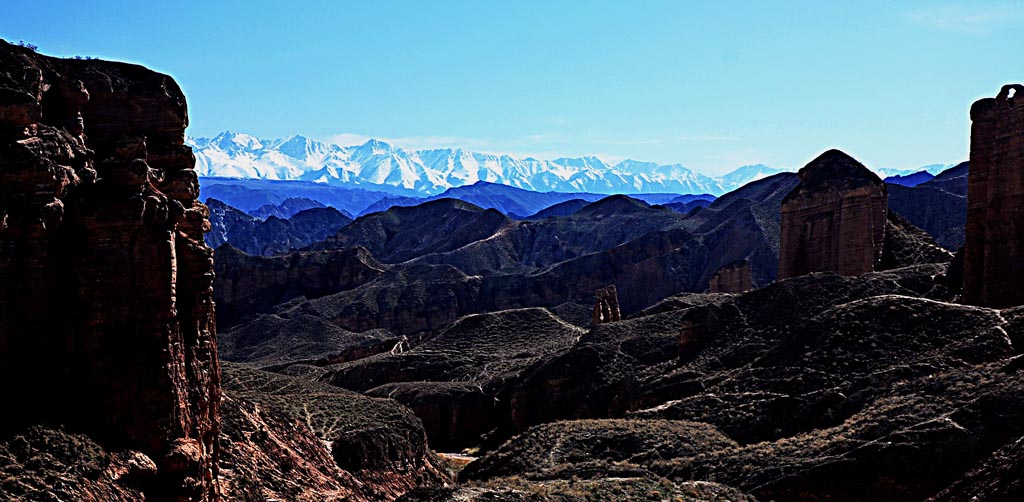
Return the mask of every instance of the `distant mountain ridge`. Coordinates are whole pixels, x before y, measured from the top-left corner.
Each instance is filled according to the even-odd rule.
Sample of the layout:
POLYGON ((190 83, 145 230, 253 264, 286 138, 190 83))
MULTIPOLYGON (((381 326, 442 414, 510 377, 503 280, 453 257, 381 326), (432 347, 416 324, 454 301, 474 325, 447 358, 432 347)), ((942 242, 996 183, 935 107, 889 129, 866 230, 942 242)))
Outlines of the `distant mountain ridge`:
POLYGON ((224 132, 213 138, 187 138, 197 157, 196 172, 203 177, 311 181, 330 185, 384 191, 394 195, 421 196, 437 195, 449 189, 484 181, 539 192, 586 192, 600 194, 629 193, 633 194, 660 193, 721 195, 745 184, 784 171, 760 164, 743 166, 721 177, 712 177, 695 172, 680 164, 661 165, 656 163, 627 160, 611 165, 596 157, 565 158, 546 160, 482 153, 459 149, 407 150, 373 138, 362 145, 341 146, 296 135, 287 138, 268 140, 241 133, 224 132))
MULTIPOLYGON (((446 198, 457 199, 477 205, 483 208, 494 208, 511 217, 522 218, 532 215, 553 205, 575 199, 594 202, 608 196, 608 194, 581 192, 537 192, 495 183, 479 181, 474 184, 451 188, 440 194, 424 198, 401 196, 384 198, 364 209, 363 214, 383 211, 395 206, 414 206, 428 201, 446 198)), ((713 201, 715 197, 708 194, 691 194, 683 195, 673 194, 649 193, 647 194, 626 194, 650 204, 663 204, 673 202, 690 202, 694 200, 713 201)))
MULTIPOLYGON (((552 205, 573 199, 582 199, 591 202, 604 198, 609 194, 578 192, 537 192, 495 183, 481 182, 449 189, 439 195, 425 196, 396 195, 385 192, 311 182, 201 177, 201 200, 216 199, 262 220, 272 214, 284 219, 294 209, 313 203, 336 208, 348 218, 386 210, 394 206, 411 206, 443 198, 459 199, 486 208, 492 208, 515 218, 528 216, 552 205)), ((658 193, 636 194, 625 194, 652 204, 691 203, 698 199, 709 203, 716 198, 708 194, 688 194, 658 193)))
POLYGON ((265 220, 242 211, 214 198, 210 198, 205 201, 209 209, 209 220, 212 228, 205 236, 206 243, 214 249, 227 243, 249 254, 259 256, 268 256, 285 253, 324 240, 353 220, 333 207, 314 207, 298 211, 286 218, 271 214, 265 220))
POLYGON ((889 208, 922 229, 934 236, 937 242, 950 251, 954 251, 964 244, 967 209, 967 179, 969 171, 969 163, 965 162, 939 173, 928 181, 912 186, 904 186, 890 183, 888 187, 889 208))
POLYGON ((315 200, 303 197, 294 197, 286 199, 279 204, 267 203, 254 210, 248 212, 248 214, 264 221, 272 215, 281 219, 287 219, 299 212, 308 209, 326 207, 323 203, 315 200))
POLYGON ((883 180, 887 183, 910 187, 916 186, 926 182, 934 178, 934 175, 925 170, 914 173, 905 175, 896 175, 887 177, 883 180))

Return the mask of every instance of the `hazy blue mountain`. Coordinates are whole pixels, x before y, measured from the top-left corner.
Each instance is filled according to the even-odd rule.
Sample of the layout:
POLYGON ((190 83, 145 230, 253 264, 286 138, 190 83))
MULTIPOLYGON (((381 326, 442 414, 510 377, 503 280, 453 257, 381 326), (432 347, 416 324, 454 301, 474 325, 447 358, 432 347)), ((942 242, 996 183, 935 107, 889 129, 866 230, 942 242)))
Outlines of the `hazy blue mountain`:
POLYGON ((347 215, 361 215, 368 206, 390 195, 389 193, 355 188, 349 188, 310 182, 252 179, 212 178, 200 177, 201 192, 200 197, 204 202, 211 198, 218 199, 246 213, 253 212, 266 205, 276 206, 291 198, 306 198, 334 208, 347 215))
POLYGON ((878 168, 870 168, 874 172, 884 179, 884 178, 896 176, 907 176, 922 171, 926 172, 932 175, 936 175, 940 173, 956 166, 958 164, 929 164, 913 169, 878 168))
POLYGON ((257 218, 214 198, 206 200, 210 213, 211 230, 205 236, 206 243, 215 248, 227 243, 249 254, 266 256, 286 253, 325 239, 353 221, 334 208, 316 207, 300 211, 288 218, 282 218, 272 215, 264 220, 257 218))
POLYGON ((724 188, 727 192, 732 191, 748 183, 765 178, 784 171, 785 170, 770 167, 762 164, 755 164, 742 166, 719 178, 724 188))
POLYGON ((930 180, 915 186, 905 186, 894 184, 888 185, 889 208, 902 216, 915 225, 932 235, 940 245, 952 251, 956 250, 964 243, 967 209, 967 181, 969 164, 965 162, 940 173, 930 180))
POLYGON ((923 170, 907 175, 896 175, 887 177, 883 180, 887 183, 910 187, 916 186, 926 182, 934 178, 934 175, 925 170, 923 170))
MULTIPOLYGON (((580 192, 571 193, 563 192, 537 192, 495 183, 479 181, 474 184, 451 188, 440 194, 424 198, 410 197, 385 197, 365 209, 362 214, 383 211, 396 206, 413 206, 425 202, 445 198, 461 200, 486 209, 495 209, 514 218, 525 218, 551 206, 575 199, 592 202, 605 198, 607 194, 580 192)), ((664 204, 682 199, 688 202, 695 199, 714 200, 714 196, 706 194, 686 195, 650 193, 652 194, 627 194, 634 198, 645 201, 649 204, 664 204)))
MULTIPOLYGON (((667 201, 663 202, 664 204, 679 203, 688 203, 696 201, 700 201, 713 202, 717 198, 708 194, 688 194, 684 195, 679 195, 667 201)), ((649 200, 647 201, 651 203, 660 203, 658 202, 653 202, 649 200)))
POLYGON ((286 219, 299 212, 308 209, 325 207, 324 203, 304 197, 291 197, 283 201, 279 204, 267 204, 247 213, 257 218, 265 220, 271 216, 286 219))
POLYGON ((699 199, 695 199, 688 202, 672 202, 664 205, 682 214, 686 214, 696 208, 707 207, 713 203, 713 200, 699 199))
POLYGON ((592 203, 584 199, 576 198, 553 205, 542 210, 524 219, 533 220, 538 220, 553 217, 562 217, 572 215, 592 203))

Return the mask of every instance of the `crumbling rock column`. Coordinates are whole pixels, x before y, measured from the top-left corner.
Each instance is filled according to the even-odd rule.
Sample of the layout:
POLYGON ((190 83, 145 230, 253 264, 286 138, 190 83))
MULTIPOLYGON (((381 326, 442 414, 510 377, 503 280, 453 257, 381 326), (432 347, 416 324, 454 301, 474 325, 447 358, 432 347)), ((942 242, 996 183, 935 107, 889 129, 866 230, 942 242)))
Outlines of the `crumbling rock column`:
POLYGON ((964 303, 999 308, 1024 304, 1024 85, 1004 85, 997 97, 979 100, 973 104, 970 113, 972 119, 966 236, 964 251, 964 303))
POLYGON ((198 184, 191 149, 183 144, 187 117, 185 98, 173 79, 140 66, 92 60, 60 60, 0 41, 0 380, 7 382, 8 396, 0 433, 35 424, 62 425, 92 437, 105 447, 139 450, 153 460, 157 470, 138 482, 149 500, 218 500, 216 460, 221 380, 214 331, 212 250, 202 240, 208 225, 206 207, 198 201, 198 184))
POLYGON ((783 279, 813 272, 831 271, 850 276, 872 272, 882 255, 885 233, 887 206, 887 194, 885 184, 880 178, 854 159, 839 150, 828 150, 799 171, 800 184, 782 200, 781 237, 778 278, 783 279))
POLYGON ((592 317, 592 325, 597 325, 621 320, 621 316, 615 285, 610 285, 595 291, 596 299, 592 317))
POLYGON ((709 293, 742 293, 754 289, 751 271, 748 260, 739 260, 723 267, 713 274, 709 282, 709 293))

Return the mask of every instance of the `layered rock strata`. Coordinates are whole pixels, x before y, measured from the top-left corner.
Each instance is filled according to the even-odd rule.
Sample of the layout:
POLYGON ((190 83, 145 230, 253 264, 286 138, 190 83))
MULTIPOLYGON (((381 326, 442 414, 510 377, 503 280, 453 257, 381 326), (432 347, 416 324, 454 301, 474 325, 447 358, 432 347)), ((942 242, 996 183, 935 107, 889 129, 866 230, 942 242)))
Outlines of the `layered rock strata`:
POLYGON ((753 289, 753 282, 749 262, 745 260, 741 260, 730 264, 718 270, 711 278, 709 282, 709 293, 741 293, 753 289))
POLYGON ((135 449, 150 458, 156 468, 146 470, 137 484, 151 500, 214 500, 218 498, 217 468, 220 389, 214 325, 212 250, 202 242, 208 211, 197 199, 199 189, 191 149, 183 143, 188 119, 184 95, 172 78, 135 65, 94 60, 60 60, 0 41, 0 378, 8 383, 8 402, 25 404, 7 407, 0 433, 15 433, 32 424, 59 424, 88 435, 105 447, 135 449))
POLYGON ((964 256, 964 290, 963 299, 966 303, 992 307, 1004 307, 1024 304, 1024 183, 1024 85, 1004 85, 997 97, 983 99, 974 103, 970 112, 972 123, 966 237, 964 256))
POLYGON ((815 272, 830 271, 851 276, 872 272, 881 257, 884 243, 887 206, 887 193, 885 184, 873 173, 854 159, 839 150, 828 150, 799 171, 800 183, 782 202, 781 242, 779 258, 779 280, 815 272))

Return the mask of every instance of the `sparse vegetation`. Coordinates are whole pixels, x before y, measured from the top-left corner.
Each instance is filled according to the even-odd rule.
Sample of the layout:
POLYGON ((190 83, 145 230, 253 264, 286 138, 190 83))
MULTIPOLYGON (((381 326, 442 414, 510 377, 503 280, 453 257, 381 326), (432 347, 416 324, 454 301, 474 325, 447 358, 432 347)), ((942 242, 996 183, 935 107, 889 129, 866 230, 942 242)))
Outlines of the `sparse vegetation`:
POLYGON ((495 451, 468 466, 460 476, 467 480, 478 480, 504 476, 519 475, 535 480, 604 477, 635 477, 645 475, 652 463, 667 459, 686 458, 705 453, 735 447, 736 443, 708 424, 680 421, 611 419, 607 420, 578 420, 562 421, 536 426, 517 436, 495 451))

